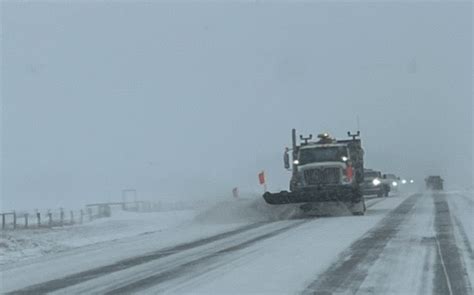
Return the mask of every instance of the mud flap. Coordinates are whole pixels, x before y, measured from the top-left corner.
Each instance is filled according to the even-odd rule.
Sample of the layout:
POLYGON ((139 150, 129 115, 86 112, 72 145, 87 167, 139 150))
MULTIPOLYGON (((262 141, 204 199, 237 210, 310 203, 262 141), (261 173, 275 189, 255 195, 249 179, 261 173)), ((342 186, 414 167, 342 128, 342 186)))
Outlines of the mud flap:
POLYGON ((360 216, 365 215, 366 209, 365 199, 363 197, 362 200, 356 203, 352 204, 351 208, 351 212, 353 215, 360 216))

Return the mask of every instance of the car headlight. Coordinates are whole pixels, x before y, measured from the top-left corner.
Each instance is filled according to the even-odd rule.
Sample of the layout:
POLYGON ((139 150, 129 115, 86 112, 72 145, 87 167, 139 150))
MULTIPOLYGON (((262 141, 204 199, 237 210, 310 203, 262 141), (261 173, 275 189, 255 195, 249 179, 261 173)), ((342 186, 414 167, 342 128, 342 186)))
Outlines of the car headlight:
POLYGON ((407 182, 407 180, 406 179, 402 179, 401 183, 402 181, 402 184, 406 184, 407 182))
POLYGON ((375 178, 372 182, 374 186, 378 186, 381 182, 379 179, 375 178))
POLYGON ((392 184, 392 186, 396 187, 398 184, 397 182, 393 181, 392 184))

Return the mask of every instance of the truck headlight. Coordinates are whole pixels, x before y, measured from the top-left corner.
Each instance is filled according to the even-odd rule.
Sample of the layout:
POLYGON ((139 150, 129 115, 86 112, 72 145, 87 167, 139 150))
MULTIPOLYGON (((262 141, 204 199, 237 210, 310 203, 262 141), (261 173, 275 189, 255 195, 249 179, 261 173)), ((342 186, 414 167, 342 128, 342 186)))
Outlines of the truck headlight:
POLYGON ((298 161, 297 159, 293 161, 293 164, 298 165, 299 163, 299 159, 298 161))
POLYGON ((376 186, 380 185, 381 181, 379 179, 375 178, 372 182, 374 186, 376 186))
POLYGON ((397 182, 393 181, 392 184, 392 186, 396 187, 398 184, 397 182))

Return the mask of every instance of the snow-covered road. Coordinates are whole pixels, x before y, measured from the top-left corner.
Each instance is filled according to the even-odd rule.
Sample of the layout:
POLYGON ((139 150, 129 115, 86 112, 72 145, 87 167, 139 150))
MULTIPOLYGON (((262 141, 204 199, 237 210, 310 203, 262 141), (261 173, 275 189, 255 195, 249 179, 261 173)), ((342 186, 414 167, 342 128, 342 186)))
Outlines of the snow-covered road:
POLYGON ((248 223, 231 223, 214 226, 203 224, 178 227, 174 230, 141 235, 131 239, 125 239, 84 247, 7 266, 2 271, 2 293, 20 294, 29 293, 88 294, 92 293, 107 294, 127 293, 216 294, 270 293, 295 294, 471 294, 474 276, 474 254, 472 248, 474 237, 473 213, 474 197, 472 193, 455 192, 402 195, 368 200, 367 216, 347 216, 316 218, 303 218, 274 221, 249 219, 248 223))

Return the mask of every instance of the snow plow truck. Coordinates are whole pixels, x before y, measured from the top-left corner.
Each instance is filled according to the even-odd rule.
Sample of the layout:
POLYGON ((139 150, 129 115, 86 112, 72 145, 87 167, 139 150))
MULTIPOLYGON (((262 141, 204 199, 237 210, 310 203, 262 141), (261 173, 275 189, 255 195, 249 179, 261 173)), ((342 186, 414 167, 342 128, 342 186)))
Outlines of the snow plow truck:
POLYGON ((309 212, 325 203, 337 203, 347 209, 354 215, 364 215, 366 210, 365 201, 363 193, 364 173, 364 153, 361 142, 359 130, 356 134, 347 133, 351 139, 343 140, 336 140, 327 133, 319 134, 317 141, 312 141, 312 134, 307 137, 300 136, 300 144, 297 143, 296 130, 292 129, 292 149, 286 148, 284 155, 284 165, 286 169, 291 171, 292 175, 290 180, 289 191, 283 191, 275 193, 265 192, 263 196, 264 200, 270 205, 289 204, 303 204, 299 207, 305 212, 309 212), (290 151, 292 164, 290 166, 290 151))

